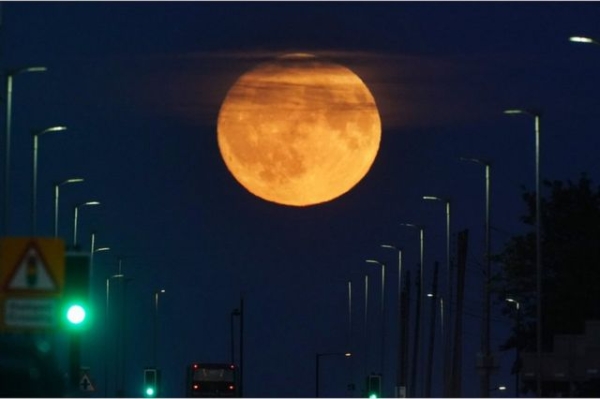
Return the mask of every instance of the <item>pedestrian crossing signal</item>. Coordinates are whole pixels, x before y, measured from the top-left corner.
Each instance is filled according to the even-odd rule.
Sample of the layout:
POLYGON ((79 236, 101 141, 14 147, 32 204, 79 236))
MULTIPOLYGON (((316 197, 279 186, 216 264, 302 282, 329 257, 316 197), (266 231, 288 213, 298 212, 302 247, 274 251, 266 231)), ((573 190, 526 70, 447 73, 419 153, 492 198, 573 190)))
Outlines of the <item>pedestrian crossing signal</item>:
POLYGON ((143 389, 144 397, 148 398, 152 398, 157 397, 158 393, 159 377, 159 373, 157 369, 147 368, 149 369, 144 369, 144 385, 143 389))

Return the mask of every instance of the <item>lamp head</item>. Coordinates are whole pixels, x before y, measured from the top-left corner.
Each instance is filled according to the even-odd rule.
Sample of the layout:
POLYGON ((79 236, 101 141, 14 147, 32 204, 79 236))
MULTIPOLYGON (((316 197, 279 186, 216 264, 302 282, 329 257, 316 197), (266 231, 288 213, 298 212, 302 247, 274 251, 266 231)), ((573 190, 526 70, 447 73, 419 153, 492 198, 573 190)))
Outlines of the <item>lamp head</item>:
POLYGON ((583 43, 594 43, 594 41, 592 38, 581 36, 572 36, 568 39, 572 42, 583 43))

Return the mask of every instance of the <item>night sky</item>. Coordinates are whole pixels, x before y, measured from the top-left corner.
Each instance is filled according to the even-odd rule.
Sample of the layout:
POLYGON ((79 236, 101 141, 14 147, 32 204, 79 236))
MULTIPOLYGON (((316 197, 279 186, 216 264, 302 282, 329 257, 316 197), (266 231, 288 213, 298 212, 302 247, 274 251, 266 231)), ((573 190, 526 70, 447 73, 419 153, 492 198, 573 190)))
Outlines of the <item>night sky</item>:
MULTIPOLYGON (((577 180, 584 171, 598 184, 600 49, 597 45, 569 43, 569 35, 599 36, 600 4, 592 2, 415 2, 255 3, 211 2, 3 2, 0 32, 0 63, 3 70, 42 65, 48 72, 17 75, 14 81, 9 236, 28 236, 31 224, 31 131, 63 123, 69 130, 41 137, 39 151, 37 225, 41 237, 53 234, 53 184, 71 177, 85 177, 85 182, 61 187, 59 233, 71 246, 74 205, 93 199, 102 205, 79 209, 79 239, 83 250, 89 250, 91 232, 96 231, 96 246, 112 248, 95 256, 92 290, 99 316, 104 312, 106 278, 121 271, 128 277, 125 306, 125 388, 128 396, 141 396, 142 369, 152 363, 153 293, 162 288, 158 311, 159 338, 158 365, 163 370, 164 396, 184 396, 185 366, 192 362, 230 362, 230 315, 244 296, 244 395, 254 397, 311 397, 315 391, 315 354, 353 350, 353 358, 321 357, 320 396, 361 396, 365 373, 363 275, 370 275, 368 371, 379 372, 380 269, 364 261, 374 258, 389 265, 386 283, 386 321, 385 394, 393 395, 398 324, 395 318, 397 253, 379 246, 388 243, 403 248, 404 266, 414 277, 419 259, 418 231, 400 225, 411 222, 425 226, 425 282, 430 287, 434 261, 441 262, 440 280, 445 278, 445 216, 443 203, 422 200, 423 195, 446 197, 452 200, 452 234, 469 229, 464 326, 463 396, 478 396, 480 384, 474 364, 481 337, 484 200, 483 167, 458 160, 463 155, 492 161, 492 250, 498 253, 509 236, 527 231, 519 219, 525 212, 521 187, 534 188, 534 126, 532 117, 503 115, 503 109, 516 108, 541 109, 541 167, 543 179, 577 180), (352 191, 328 203, 301 208, 278 205, 253 196, 229 174, 217 147, 216 124, 220 104, 237 77, 257 64, 283 54, 300 51, 312 53, 350 68, 362 78, 375 97, 383 124, 380 151, 369 173, 352 191), (348 280, 352 281, 352 340, 348 340, 348 280), (346 390, 349 383, 356 383, 356 391, 346 390)), ((88 366, 98 396, 115 396, 114 342, 105 338, 101 315, 84 340, 83 365, 88 366)), ((492 377, 492 385, 510 386, 505 396, 514 396, 510 369, 514 351, 497 353, 499 367, 492 377)), ((511 323, 495 305, 492 320, 492 347, 495 352, 509 335, 511 323)), ((441 397, 440 366, 436 364, 432 394, 441 397)), ((441 357, 438 335, 435 357, 441 357)))

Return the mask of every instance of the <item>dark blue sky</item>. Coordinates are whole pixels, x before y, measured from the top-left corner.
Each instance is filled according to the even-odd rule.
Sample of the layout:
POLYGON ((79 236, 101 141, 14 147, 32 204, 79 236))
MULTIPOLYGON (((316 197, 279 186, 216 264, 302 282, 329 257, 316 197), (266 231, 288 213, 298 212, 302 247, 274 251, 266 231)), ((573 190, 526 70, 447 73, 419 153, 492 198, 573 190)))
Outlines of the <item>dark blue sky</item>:
MULTIPOLYGON (((599 35, 600 5, 593 2, 410 2, 261 3, 201 2, 4 2, 0 32, 0 60, 3 70, 32 65, 47 66, 47 73, 19 75, 14 81, 10 235, 28 235, 30 226, 31 130, 64 123, 70 130, 40 138, 38 189, 38 231, 43 235, 52 235, 52 183, 80 175, 86 182, 62 188, 59 231, 69 245, 72 235, 72 206, 90 199, 103 202, 100 207, 80 209, 79 238, 88 250, 91 231, 97 231, 97 246, 111 246, 111 251, 96 255, 93 288, 100 312, 104 310, 105 278, 117 272, 118 257, 128 278, 126 347, 127 393, 141 395, 142 369, 151 362, 153 291, 166 288, 159 307, 160 345, 158 356, 167 396, 184 396, 184 366, 193 361, 229 361, 230 313, 245 297, 245 395, 250 396, 306 397, 314 395, 314 354, 347 350, 347 280, 353 280, 353 329, 362 332, 363 274, 371 277, 372 348, 377 347, 379 270, 363 261, 371 257, 390 264, 386 289, 389 304, 395 303, 396 255, 379 244, 389 243, 404 248, 404 266, 415 273, 418 256, 417 232, 400 226, 403 221, 425 225, 425 279, 429 287, 433 262, 445 263, 445 217, 442 204, 422 201, 423 194, 452 198, 452 232, 470 229, 466 300, 463 396, 478 396, 479 388, 474 363, 480 340, 484 197, 483 168, 457 160, 461 155, 492 160, 493 251, 499 251, 508 236, 525 231, 518 218, 525 212, 520 187, 534 188, 533 120, 525 116, 508 117, 501 112, 509 107, 542 109, 542 177, 577 180, 582 171, 598 182, 598 104, 600 47, 569 43, 572 34, 599 35), (355 70, 371 90, 380 109, 383 129, 380 151, 369 174, 351 191, 333 202, 306 208, 283 207, 254 197, 235 181, 221 160, 216 141, 216 121, 220 103, 238 76, 262 61, 292 51, 313 52, 355 70)), ((364 341, 354 337, 355 358, 322 358, 322 396, 360 396, 345 389, 348 382, 363 386, 364 341)), ((100 396, 104 395, 104 337, 101 323, 85 341, 84 364, 89 366, 100 396)), ((492 384, 513 384, 509 369, 514 353, 502 353, 492 384)), ((492 342, 494 349, 506 339, 511 322, 495 311, 492 342)), ((384 376, 387 395, 392 395, 396 345, 390 344, 384 376)), ((393 305, 388 307, 388 343, 397 335, 393 305)), ((114 395, 113 359, 109 357, 108 395, 114 395)), ((367 369, 379 372, 379 352, 374 350, 367 369)), ((442 395, 437 383, 432 394, 442 395)))

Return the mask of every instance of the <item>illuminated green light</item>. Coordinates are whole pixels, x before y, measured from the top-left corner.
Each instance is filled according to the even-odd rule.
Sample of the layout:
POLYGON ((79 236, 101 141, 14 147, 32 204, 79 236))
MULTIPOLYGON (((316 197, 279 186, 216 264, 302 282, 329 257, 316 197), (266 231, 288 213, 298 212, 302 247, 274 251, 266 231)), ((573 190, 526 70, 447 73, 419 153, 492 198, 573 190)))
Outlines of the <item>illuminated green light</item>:
POLYGON ((146 390, 146 395, 149 397, 154 396, 155 393, 154 388, 150 387, 147 387, 146 390))
POLYGON ((377 397, 377 395, 375 393, 371 393, 373 394, 370 394, 369 398, 372 399, 376 399, 377 397))
POLYGON ((80 324, 85 320, 86 314, 85 309, 80 305, 73 305, 69 307, 69 308, 66 315, 69 322, 73 324, 80 324))

